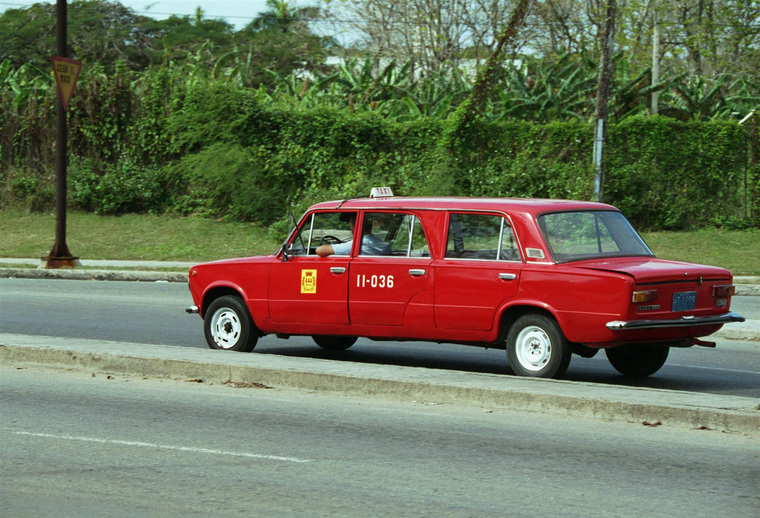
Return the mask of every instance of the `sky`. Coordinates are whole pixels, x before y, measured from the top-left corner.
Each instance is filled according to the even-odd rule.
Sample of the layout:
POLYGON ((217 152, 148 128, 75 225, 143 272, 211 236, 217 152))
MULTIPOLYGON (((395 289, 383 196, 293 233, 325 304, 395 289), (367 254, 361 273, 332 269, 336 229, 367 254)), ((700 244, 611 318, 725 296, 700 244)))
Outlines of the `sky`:
MULTIPOLYGON (((267 10, 266 0, 119 0, 121 4, 138 14, 158 19, 165 19, 174 14, 179 15, 194 15, 198 6, 204 11, 205 17, 213 19, 221 18, 234 25, 236 29, 240 29, 256 17, 259 13, 267 10)), ((0 0, 0 13, 7 9, 22 8, 30 6, 36 3, 44 3, 55 4, 56 0, 0 0)), ((299 2, 292 2, 294 6, 299 2)))

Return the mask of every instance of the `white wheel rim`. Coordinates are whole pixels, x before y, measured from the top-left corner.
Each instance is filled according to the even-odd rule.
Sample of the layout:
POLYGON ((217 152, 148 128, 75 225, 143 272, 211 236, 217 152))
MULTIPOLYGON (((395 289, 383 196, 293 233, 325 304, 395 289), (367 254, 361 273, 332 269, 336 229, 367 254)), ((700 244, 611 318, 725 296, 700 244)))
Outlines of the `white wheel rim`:
POLYGON ((527 370, 535 372, 545 368, 551 357, 552 351, 552 346, 551 339, 543 329, 537 326, 528 326, 521 330, 516 339, 515 352, 520 365, 527 370))
POLYGON ((234 347, 237 343, 240 337, 242 326, 238 315, 232 310, 228 308, 221 308, 214 313, 211 322, 211 330, 214 341, 221 349, 228 349, 234 347))

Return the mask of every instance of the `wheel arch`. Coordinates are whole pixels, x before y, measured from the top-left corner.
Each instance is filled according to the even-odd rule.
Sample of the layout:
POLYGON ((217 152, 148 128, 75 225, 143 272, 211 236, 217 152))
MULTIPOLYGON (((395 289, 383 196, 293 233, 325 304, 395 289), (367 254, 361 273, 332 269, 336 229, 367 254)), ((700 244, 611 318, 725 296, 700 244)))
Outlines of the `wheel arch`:
MULTIPOLYGON (((231 286, 225 285, 218 285, 210 288, 204 293, 201 307, 199 312, 201 317, 205 319, 205 310, 217 299, 225 295, 238 296, 243 302, 247 309, 248 308, 245 297, 242 291, 231 286)), ((250 309, 248 309, 248 310, 250 314, 250 309)))
POLYGON ((503 307, 500 313, 498 321, 499 325, 498 338, 498 342, 502 343, 506 341, 510 329, 517 319, 526 314, 540 314, 551 318, 556 321, 560 329, 564 333, 560 321, 557 317, 556 313, 551 310, 548 306, 535 303, 517 303, 503 307))

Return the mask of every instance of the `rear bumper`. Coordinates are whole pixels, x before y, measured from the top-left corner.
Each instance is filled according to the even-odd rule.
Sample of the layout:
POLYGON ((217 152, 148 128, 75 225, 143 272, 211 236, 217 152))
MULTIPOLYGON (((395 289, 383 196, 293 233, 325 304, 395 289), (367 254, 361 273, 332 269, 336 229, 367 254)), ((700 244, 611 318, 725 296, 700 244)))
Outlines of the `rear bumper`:
POLYGON ((717 316, 702 317, 686 316, 678 319, 656 320, 609 321, 606 325, 607 328, 614 331, 637 329, 672 328, 722 324, 733 322, 745 322, 744 317, 732 312, 717 316))

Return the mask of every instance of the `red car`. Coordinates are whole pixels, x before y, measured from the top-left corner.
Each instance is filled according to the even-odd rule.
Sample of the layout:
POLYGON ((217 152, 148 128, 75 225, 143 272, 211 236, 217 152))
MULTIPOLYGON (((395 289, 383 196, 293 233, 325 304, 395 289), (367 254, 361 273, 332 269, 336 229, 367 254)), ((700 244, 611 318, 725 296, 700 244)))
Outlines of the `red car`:
POLYGON ((251 352, 261 335, 309 335, 325 350, 343 350, 353 345, 357 338, 446 342, 505 349, 511 369, 520 376, 561 377, 574 353, 589 358, 603 348, 613 367, 627 376, 649 376, 665 363, 670 347, 715 346, 698 338, 717 332, 725 323, 745 320, 731 311, 732 273, 723 268, 657 259, 620 211, 607 204, 566 200, 394 197, 385 189, 380 196, 325 202, 309 208, 277 254, 267 256, 225 260, 197 265, 190 269, 189 285, 195 305, 186 311, 202 315, 206 340, 211 348, 251 352))

